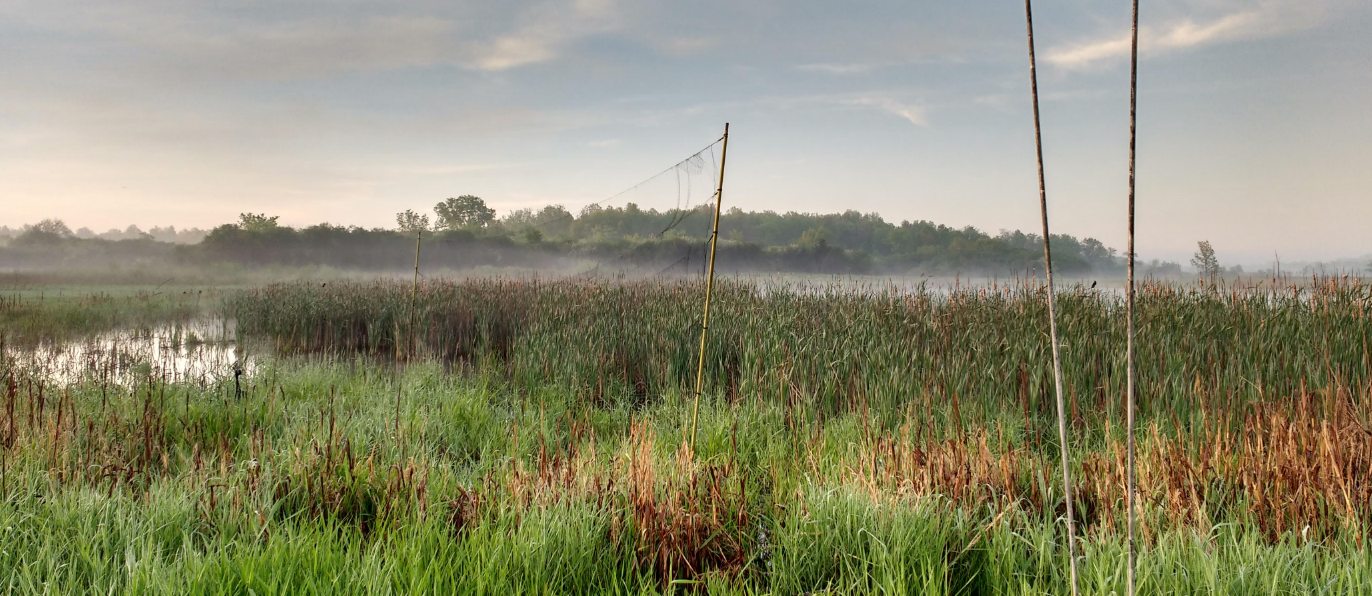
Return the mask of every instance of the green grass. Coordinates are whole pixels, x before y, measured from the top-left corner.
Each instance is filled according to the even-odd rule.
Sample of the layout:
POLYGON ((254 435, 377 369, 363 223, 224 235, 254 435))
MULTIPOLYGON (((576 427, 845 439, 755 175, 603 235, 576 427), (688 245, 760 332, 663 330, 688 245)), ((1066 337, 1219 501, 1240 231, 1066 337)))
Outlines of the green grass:
MULTIPOLYGON (((715 323, 707 348, 707 391, 737 399, 788 404, 804 420, 861 409, 881 414, 900 412, 913 399, 959 399, 963 421, 1033 423, 1031 430, 1050 428, 1054 413, 1043 288, 1019 285, 944 291, 919 287, 906 291, 886 286, 796 285, 724 281, 716 285, 715 323)), ((418 353, 473 370, 496 371, 525 390, 553 384, 591 401, 646 398, 694 386, 702 286, 696 282, 518 281, 481 279, 420 285, 414 339, 418 353)), ((1372 307, 1372 284, 1333 281, 1312 287, 1212 290, 1196 286, 1154 285, 1143 288, 1139 297, 1138 378, 1140 416, 1166 426, 1199 424, 1207 410, 1241 414, 1245 404, 1293 396, 1307 390, 1360 391, 1372 381, 1366 312, 1372 307)), ((355 353, 393 357, 410 343, 410 284, 380 283, 280 284, 230 295, 224 310, 248 336, 266 336, 285 353, 355 353)), ((1059 303, 1065 389, 1079 426, 1098 429, 1123 419, 1124 359, 1123 303, 1117 294, 1078 287, 1064 291, 1059 303)), ((884 416, 888 429, 902 417, 884 416)))
MULTIPOLYGON (((231 397, 231 386, 143 386, 127 392, 83 384, 47 406, 47 416, 6 450, 0 506, 0 586, 12 593, 491 593, 662 593, 700 587, 713 593, 836 594, 942 593, 1059 594, 1065 590, 1065 553, 1052 514, 1019 507, 970 506, 939 495, 907 495, 866 486, 850 473, 865 462, 856 446, 865 442, 860 414, 841 414, 826 422, 809 448, 815 462, 799 461, 779 407, 708 402, 702 415, 702 451, 695 463, 682 463, 679 450, 690 407, 677 395, 645 407, 591 407, 554 388, 526 395, 490 379, 452 377, 436 365, 412 367, 403 376, 401 439, 395 438, 393 378, 380 369, 348 363, 277 364, 262 371, 242 400, 231 397), (78 413, 59 425, 53 409, 78 413)), ((1367 593, 1372 567, 1355 531, 1313 542, 1292 534, 1268 542, 1236 516, 1202 527, 1163 527, 1141 560, 1142 594, 1367 593)), ((1092 594, 1121 590, 1121 535, 1087 529, 1082 580, 1092 594)))
POLYGON ((71 340, 101 332, 119 329, 145 329, 166 323, 183 322, 217 308, 222 296, 217 290, 200 288, 118 289, 110 292, 103 288, 94 292, 79 288, 58 288, 32 289, 0 295, 0 344, 30 345, 35 343, 71 340))
MULTIPOLYGON (((0 379, 0 594, 1062 594, 1068 591, 1056 444, 1040 380, 1042 349, 1034 295, 853 295, 815 287, 753 289, 724 283, 713 355, 736 364, 711 368, 694 457, 682 447, 689 424, 692 325, 693 285, 474 282, 426 287, 423 359, 396 368, 394 346, 403 336, 406 294, 389 285, 284 286, 230 296, 226 309, 259 347, 239 397, 229 375, 176 384, 148 376, 125 387, 88 380, 64 387, 34 376, 21 359, 3 364, 15 384, 0 379), (441 347, 466 345, 461 356, 445 357, 441 347)), ((1143 495, 1139 594, 1372 594, 1367 528, 1372 526, 1372 434, 1362 431, 1368 401, 1364 347, 1366 287, 1347 287, 1292 299, 1175 290, 1148 295, 1149 342, 1167 358, 1185 354, 1187 368, 1153 371, 1140 455, 1143 495)), ((1079 410, 1072 432, 1084 594, 1123 594, 1124 559, 1118 467, 1119 428, 1103 429, 1117 412, 1082 387, 1114 392, 1111 299, 1079 290, 1066 294, 1064 320, 1079 410)), ((74 300, 97 314, 107 307, 98 299, 74 300)), ((179 312, 149 306, 147 321, 179 312)), ((138 314, 115 302, 115 317, 138 314)))

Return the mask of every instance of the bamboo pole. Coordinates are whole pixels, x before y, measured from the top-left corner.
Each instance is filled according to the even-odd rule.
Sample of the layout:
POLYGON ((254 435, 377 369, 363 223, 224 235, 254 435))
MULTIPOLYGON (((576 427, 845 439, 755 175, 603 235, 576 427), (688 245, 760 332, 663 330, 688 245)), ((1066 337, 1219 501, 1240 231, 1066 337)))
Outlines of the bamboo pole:
POLYGON ((1127 387, 1126 391, 1127 493, 1126 503, 1127 509, 1128 543, 1126 596, 1134 596, 1136 581, 1135 575, 1136 559, 1135 531, 1136 501, 1135 430, 1135 220, 1135 181, 1138 33, 1139 0, 1133 0, 1131 56, 1130 122, 1128 191, 1127 306, 1127 387))
POLYGON ((1040 121, 1032 17, 1031 0, 1025 0, 1026 18, 1037 164, 1047 286, 1047 299, 1050 327, 1050 339, 1054 374, 1064 496, 1065 500, 1071 586, 1073 596, 1078 594, 1075 530, 1067 430, 1059 353, 1059 342, 1056 325, 1055 306, 1055 292, 1053 280, 1048 212, 1047 208, 1040 121))
POLYGON ((716 200, 716 207, 714 215, 713 229, 710 241, 710 251, 702 327, 691 429, 689 445, 693 454, 697 431, 699 408, 703 383, 703 371, 709 319, 719 222, 724 182, 725 167, 727 159, 729 124, 725 124, 720 164, 718 189, 715 196, 716 200))
POLYGON ((417 287, 419 275, 420 254, 420 250, 422 242, 422 228, 416 232, 416 247, 410 309, 409 344, 407 347, 407 352, 406 361, 410 359, 415 348, 415 328, 417 324, 417 287))
MULTIPOLYGON (((405 363, 409 361, 415 348, 415 337, 414 330, 417 323, 417 286, 419 274, 420 250, 422 242, 422 229, 416 232, 416 246, 410 310, 410 320, 407 343, 405 350, 405 363)), ((400 425, 402 398, 402 389, 403 383, 397 367, 397 391, 395 421, 395 430, 398 441, 400 437, 400 425)), ((397 366, 399 363, 400 346, 397 346, 397 366)))

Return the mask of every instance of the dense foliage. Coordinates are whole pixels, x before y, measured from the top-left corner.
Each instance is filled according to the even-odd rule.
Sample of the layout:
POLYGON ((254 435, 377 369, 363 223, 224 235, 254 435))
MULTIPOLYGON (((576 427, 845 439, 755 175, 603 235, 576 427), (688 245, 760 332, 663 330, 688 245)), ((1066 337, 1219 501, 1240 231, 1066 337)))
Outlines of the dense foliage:
MULTIPOLYGON (((438 204, 440 209, 422 255, 424 267, 454 270, 487 267, 625 270, 685 273, 700 270, 707 254, 712 216, 709 205, 689 210, 644 210, 632 203, 622 207, 590 206, 576 215, 557 205, 537 210, 517 210, 498 220, 479 198, 466 195, 438 204)), ((734 207, 720 218, 719 270, 816 273, 1032 276, 1042 268, 1042 242, 1037 235, 1006 231, 993 236, 971 227, 958 229, 925 221, 892 224, 873 213, 848 212, 827 215, 744 211, 734 207)), ((245 265, 324 266, 375 271, 406 269, 413 260, 414 235, 430 226, 428 216, 408 210, 397 215, 398 230, 322 224, 300 228, 278 225, 276 217, 247 213, 236 223, 213 228, 199 244, 174 249, 146 238, 117 245, 105 240, 76 238, 68 232, 25 232, 0 251, 0 264, 31 267, 78 262, 104 250, 132 261, 172 261, 186 265, 228 261, 245 265)), ((1123 272, 1123 258, 1097 240, 1055 234, 1053 241, 1055 266, 1066 275, 1117 275, 1123 272)), ((1154 262, 1143 267, 1144 275, 1173 276, 1182 273, 1178 264, 1154 262)))

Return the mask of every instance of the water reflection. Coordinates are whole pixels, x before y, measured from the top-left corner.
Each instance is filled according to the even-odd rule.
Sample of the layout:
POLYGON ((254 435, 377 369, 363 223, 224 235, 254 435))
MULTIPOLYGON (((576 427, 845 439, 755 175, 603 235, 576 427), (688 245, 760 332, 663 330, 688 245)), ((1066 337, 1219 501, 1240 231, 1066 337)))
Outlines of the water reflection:
POLYGON ((256 366, 253 358, 242 351, 235 337, 233 321, 217 318, 205 318, 150 328, 126 329, 95 334, 81 339, 57 342, 46 342, 30 346, 5 346, 5 358, 9 367, 28 376, 62 384, 72 384, 84 381, 114 384, 131 387, 150 378, 165 382, 210 383, 252 373, 256 366))

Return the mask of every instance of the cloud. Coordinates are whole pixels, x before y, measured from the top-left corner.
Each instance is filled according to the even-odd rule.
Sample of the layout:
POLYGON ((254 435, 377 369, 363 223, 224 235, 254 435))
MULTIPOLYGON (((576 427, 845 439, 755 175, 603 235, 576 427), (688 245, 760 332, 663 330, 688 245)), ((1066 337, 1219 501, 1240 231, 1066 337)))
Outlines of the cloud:
POLYGON ((904 119, 916 126, 927 127, 929 124, 927 120, 927 109, 919 105, 905 103, 886 96, 865 96, 847 101, 849 105, 867 106, 874 107, 904 119))
POLYGON ((713 37, 673 37, 655 37, 650 40, 650 44, 661 52, 669 56, 680 57, 688 56, 712 49, 720 45, 720 40, 713 37))
POLYGON ((598 140, 587 143, 587 146, 593 148, 609 148, 617 146, 621 143, 621 139, 605 139, 603 140, 598 140))
POLYGON ((571 2, 545 2, 531 11, 525 22, 518 30, 498 38, 488 45, 480 45, 468 65, 487 71, 498 71, 551 60, 557 56, 561 46, 573 40, 612 31, 620 26, 614 0, 575 0, 571 2))
POLYGON ((773 114, 781 112, 851 111, 855 108, 872 108, 901 118, 914 125, 923 127, 930 126, 927 118, 928 108, 924 105, 905 102, 894 98, 902 91, 873 89, 854 93, 800 95, 775 95, 729 101, 710 102, 663 109, 652 108, 633 112, 615 112, 612 122, 622 123, 629 122, 639 126, 659 126, 665 123, 679 121, 682 116, 694 117, 709 113, 726 114, 773 114))
POLYGON ((1131 36, 1128 32, 1121 37, 1088 43, 1066 48, 1055 49, 1047 53, 1045 61, 1057 67, 1068 69, 1082 69, 1096 64, 1103 60, 1120 58, 1128 55, 1131 49, 1131 36))
POLYGON ((812 72, 817 72, 834 75, 847 75, 864 74, 870 72, 876 68, 877 64, 863 63, 850 63, 846 64, 828 63, 813 63, 795 66, 796 70, 812 72))
MULTIPOLYGON (((1270 38, 1313 27, 1322 21, 1325 12, 1322 7, 1303 0, 1268 0, 1255 7, 1240 9, 1198 20, 1190 16, 1175 19, 1161 27, 1140 26, 1140 54, 1162 54, 1226 42, 1270 38)), ((1129 30, 1103 39, 1053 49, 1046 53, 1045 61, 1057 67, 1069 70, 1087 69, 1127 58, 1131 50, 1131 38, 1129 30)))
POLYGON ((576 41, 621 30, 626 22, 615 0, 537 0, 530 2, 487 3, 476 0, 417 1, 396 6, 361 3, 343 5, 326 13, 298 10, 282 5, 260 10, 224 10, 207 4, 167 5, 150 0, 122 10, 95 8, 58 0, 49 5, 35 6, 24 12, 0 5, 0 27, 9 19, 25 31, 51 38, 55 48, 66 49, 63 40, 79 34, 85 46, 115 49, 110 53, 161 77, 286 79, 317 78, 351 72, 378 72, 440 66, 454 66, 483 72, 497 72, 557 59, 576 41))
POLYGON ((169 27, 160 31, 144 29, 140 32, 125 32, 137 42, 160 51, 148 62, 152 70, 168 68, 180 73, 197 72, 207 75, 258 78, 310 78, 348 72, 386 70, 426 67, 455 60, 462 53, 449 42, 457 32, 453 21, 436 17, 410 18, 386 17, 366 17, 353 22, 333 22, 313 20, 267 25, 242 25, 214 31, 169 27))
POLYGON ((492 171, 513 168, 515 164, 501 163, 474 163, 472 164, 434 164, 430 165, 414 164, 397 165, 380 167, 375 169, 376 173, 390 176, 447 176, 451 175, 492 171))

